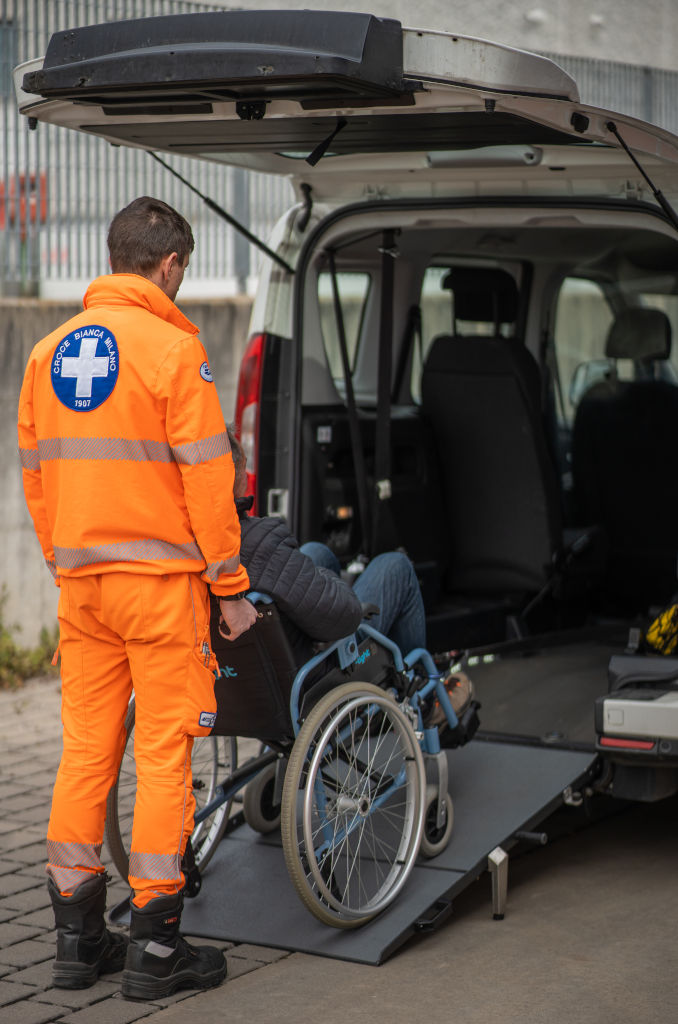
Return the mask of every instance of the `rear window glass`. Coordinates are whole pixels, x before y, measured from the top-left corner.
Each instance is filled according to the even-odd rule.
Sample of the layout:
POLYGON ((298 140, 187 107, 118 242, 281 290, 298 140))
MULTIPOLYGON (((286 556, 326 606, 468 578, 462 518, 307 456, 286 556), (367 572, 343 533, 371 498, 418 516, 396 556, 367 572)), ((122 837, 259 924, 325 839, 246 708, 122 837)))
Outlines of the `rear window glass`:
MULTIPOLYGON (((614 319, 614 313, 601 286, 593 281, 581 278, 566 278, 562 285, 557 302, 554 339, 560 388, 558 414, 561 425, 572 426, 577 406, 588 389, 612 374, 621 380, 634 380, 640 372, 631 360, 609 360, 605 355, 607 335, 614 319)), ((619 309, 623 306, 656 308, 666 313, 671 324, 673 338, 678 337, 678 296, 643 289, 640 282, 629 281, 615 294, 619 309)), ((678 353, 673 345, 669 362, 658 361, 653 372, 664 379, 674 382, 678 380, 678 353)))
MULTIPOLYGON (((566 278, 561 287, 557 301, 554 332, 554 343, 560 388, 558 407, 558 417, 561 424, 572 425, 576 406, 587 388, 603 378, 606 372, 605 349, 606 338, 614 316, 603 291, 595 281, 578 278, 566 278)), ((623 361, 619 361, 618 376, 630 376, 631 368, 623 366, 623 361)))
MULTIPOLYGON (((366 306, 371 286, 371 275, 366 272, 353 272, 339 271, 336 276, 346 343, 349 366, 353 370, 366 306)), ((318 294, 322 337, 330 371, 335 381, 343 380, 344 376, 338 319, 335 308, 332 275, 325 270, 318 275, 318 294)))

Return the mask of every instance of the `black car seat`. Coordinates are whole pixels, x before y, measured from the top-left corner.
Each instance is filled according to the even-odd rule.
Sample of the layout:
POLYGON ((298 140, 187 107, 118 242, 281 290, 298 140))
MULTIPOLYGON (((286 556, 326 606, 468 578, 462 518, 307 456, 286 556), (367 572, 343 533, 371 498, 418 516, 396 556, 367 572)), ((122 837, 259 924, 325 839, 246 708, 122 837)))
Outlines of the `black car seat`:
POLYGON ((453 292, 455 334, 435 337, 425 361, 422 378, 422 412, 433 426, 441 470, 451 551, 446 574, 447 591, 472 595, 528 595, 545 586, 562 539, 561 511, 557 479, 546 441, 542 418, 540 376, 537 363, 518 338, 502 336, 502 325, 515 324, 518 313, 518 290, 512 275, 498 269, 454 268, 442 283, 453 292), (492 335, 464 335, 456 332, 460 320, 492 324, 492 335))
POLYGON ((606 343, 606 356, 614 360, 627 359, 635 361, 635 380, 621 382, 615 375, 585 393, 577 409, 573 430, 573 477, 575 506, 580 524, 600 524, 608 535, 609 555, 604 587, 607 603, 618 610, 645 611, 650 604, 668 602, 676 589, 676 557, 678 549, 678 386, 662 378, 661 366, 671 353, 671 327, 667 316, 660 310, 634 307, 619 314, 611 326, 606 343))

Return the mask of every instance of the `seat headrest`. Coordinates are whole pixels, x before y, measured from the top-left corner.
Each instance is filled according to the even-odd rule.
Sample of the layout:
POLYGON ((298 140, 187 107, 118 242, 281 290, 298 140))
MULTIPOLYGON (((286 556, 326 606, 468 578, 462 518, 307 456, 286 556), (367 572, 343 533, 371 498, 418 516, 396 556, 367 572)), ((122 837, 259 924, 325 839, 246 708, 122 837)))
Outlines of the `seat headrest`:
POLYGON ((647 308, 630 308, 618 314, 612 324, 607 337, 605 353, 607 357, 617 359, 630 359, 640 361, 667 359, 671 351, 671 324, 666 314, 662 310, 647 308))
POLYGON ((452 268, 442 281, 442 288, 452 290, 454 298, 454 315, 456 320, 464 320, 476 322, 509 323, 515 322, 518 311, 518 289, 515 281, 509 273, 497 268, 464 268, 452 268))

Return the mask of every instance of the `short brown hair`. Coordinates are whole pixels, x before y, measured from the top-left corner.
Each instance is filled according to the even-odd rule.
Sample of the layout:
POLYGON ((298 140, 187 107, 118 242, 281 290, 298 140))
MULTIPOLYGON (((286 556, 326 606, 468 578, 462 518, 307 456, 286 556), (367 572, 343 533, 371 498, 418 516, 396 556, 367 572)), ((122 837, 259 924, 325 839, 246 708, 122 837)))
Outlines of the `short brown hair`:
POLYGON ((155 269, 166 256, 175 252, 183 265, 195 246, 190 225, 181 214, 162 201, 148 196, 144 196, 136 199, 116 214, 110 225, 107 239, 113 273, 136 273, 142 276, 155 269))

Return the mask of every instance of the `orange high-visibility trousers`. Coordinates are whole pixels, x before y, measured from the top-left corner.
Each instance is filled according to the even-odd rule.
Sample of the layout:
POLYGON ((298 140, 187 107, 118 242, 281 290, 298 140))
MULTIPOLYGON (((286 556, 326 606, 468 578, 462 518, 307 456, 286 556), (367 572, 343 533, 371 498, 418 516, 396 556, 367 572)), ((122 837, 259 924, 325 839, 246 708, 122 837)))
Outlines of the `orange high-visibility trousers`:
POLYGON ((209 604, 207 588, 199 573, 152 575, 117 572, 61 579, 59 610, 62 689, 63 753, 54 789, 48 836, 48 872, 61 892, 69 893, 92 873, 104 871, 100 856, 104 832, 106 799, 118 772, 124 744, 124 719, 133 686, 136 706, 134 741, 137 787, 131 848, 129 881, 139 907, 155 896, 180 891, 184 881, 179 863, 193 826, 194 803, 190 762, 193 735, 207 735, 210 716, 216 711, 213 671, 216 663, 209 647, 209 604))

